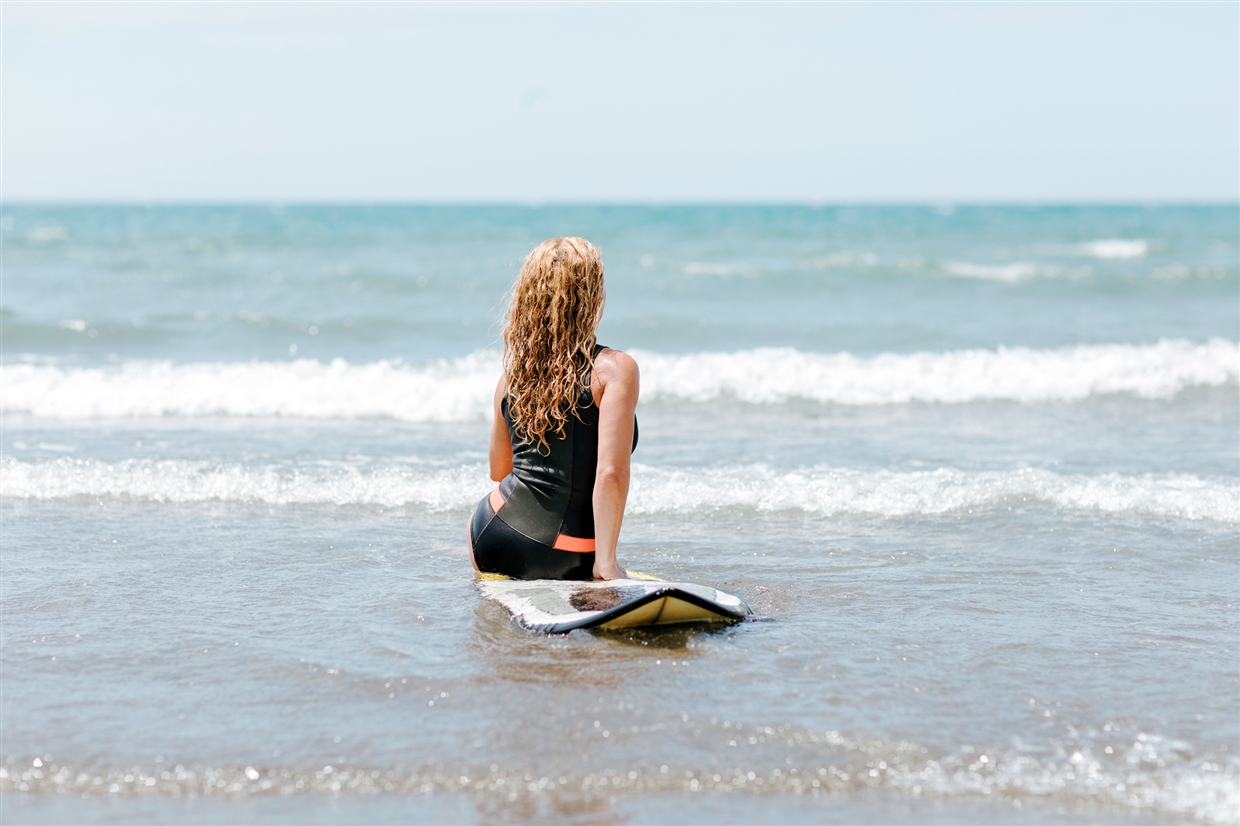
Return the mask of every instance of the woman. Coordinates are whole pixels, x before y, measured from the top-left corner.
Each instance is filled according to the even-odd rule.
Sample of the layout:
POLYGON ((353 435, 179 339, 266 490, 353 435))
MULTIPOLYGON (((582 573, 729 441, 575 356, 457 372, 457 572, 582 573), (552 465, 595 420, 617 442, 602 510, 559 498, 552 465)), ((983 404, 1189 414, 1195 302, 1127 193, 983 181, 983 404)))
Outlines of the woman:
POLYGON ((514 285, 504 328, 504 374, 496 386, 489 453, 490 475, 500 485, 479 503, 468 528, 475 569, 522 579, 616 579, 628 576, 615 557, 629 485, 630 457, 638 438, 635 410, 639 393, 639 368, 630 356, 597 344, 595 334, 605 303, 602 253, 584 238, 566 237, 544 241, 528 256, 514 285))

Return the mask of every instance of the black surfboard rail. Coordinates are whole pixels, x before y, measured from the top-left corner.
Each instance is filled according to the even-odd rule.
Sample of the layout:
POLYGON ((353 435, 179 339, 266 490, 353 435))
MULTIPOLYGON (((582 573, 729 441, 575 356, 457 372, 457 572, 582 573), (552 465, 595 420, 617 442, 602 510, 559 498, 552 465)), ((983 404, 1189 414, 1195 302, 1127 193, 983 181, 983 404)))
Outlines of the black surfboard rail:
MULTIPOLYGON (((616 619, 658 600, 669 597, 685 602, 717 616, 719 621, 732 622, 742 621, 751 613, 743 601, 740 605, 741 610, 734 610, 675 586, 668 586, 655 589, 640 597, 608 609, 596 612, 589 612, 579 618, 553 623, 531 624, 527 626, 530 630, 553 634, 566 633, 571 631, 601 627, 616 619)), ((657 618, 654 622, 641 626, 646 628, 659 623, 657 618)))

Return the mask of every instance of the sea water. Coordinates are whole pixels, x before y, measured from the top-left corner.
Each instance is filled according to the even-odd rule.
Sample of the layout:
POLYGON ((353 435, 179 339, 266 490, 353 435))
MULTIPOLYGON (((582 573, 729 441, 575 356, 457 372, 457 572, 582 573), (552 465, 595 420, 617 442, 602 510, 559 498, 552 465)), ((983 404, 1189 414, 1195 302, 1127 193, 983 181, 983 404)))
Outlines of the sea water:
POLYGON ((2 309, 0 805, 5 822, 1114 822, 1240 823, 1240 212, 1234 207, 796 207, 6 206, 1 219, 2 309), (632 571, 719 587, 745 598, 755 615, 742 625, 548 636, 524 632, 474 588, 464 522, 489 488, 485 451, 506 290, 535 243, 560 234, 585 235, 604 250, 608 302, 599 340, 632 353, 641 367, 640 435, 619 556, 632 571))

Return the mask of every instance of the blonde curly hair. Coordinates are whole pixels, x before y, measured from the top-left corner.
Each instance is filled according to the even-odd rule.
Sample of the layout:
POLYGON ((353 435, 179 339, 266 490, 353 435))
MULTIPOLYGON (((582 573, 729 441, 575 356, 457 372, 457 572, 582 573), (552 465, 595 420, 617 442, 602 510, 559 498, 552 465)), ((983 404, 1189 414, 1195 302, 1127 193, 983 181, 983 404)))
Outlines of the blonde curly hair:
POLYGON ((538 441, 541 447, 548 447, 547 435, 553 432, 562 438, 581 392, 587 386, 594 365, 595 333, 602 316, 605 295, 601 251, 581 237, 561 237, 544 241, 528 255, 513 287, 503 328, 505 373, 509 412, 519 438, 538 441))

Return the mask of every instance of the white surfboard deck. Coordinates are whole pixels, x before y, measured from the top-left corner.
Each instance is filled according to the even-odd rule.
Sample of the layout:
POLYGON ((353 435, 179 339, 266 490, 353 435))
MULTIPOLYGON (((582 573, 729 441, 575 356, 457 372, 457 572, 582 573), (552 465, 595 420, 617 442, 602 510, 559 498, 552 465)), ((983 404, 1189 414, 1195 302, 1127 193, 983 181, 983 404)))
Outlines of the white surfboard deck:
POLYGON ((628 579, 592 582, 588 581, 485 579, 477 583, 482 594, 504 606, 524 628, 549 633, 564 633, 576 629, 595 628, 612 629, 691 622, 735 622, 743 619, 752 612, 739 597, 709 587, 694 584, 628 579))

